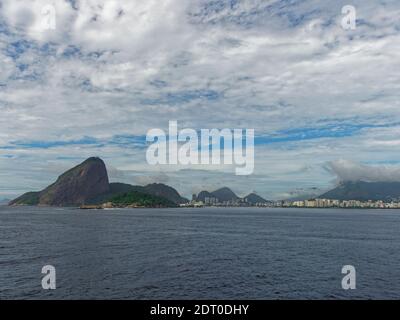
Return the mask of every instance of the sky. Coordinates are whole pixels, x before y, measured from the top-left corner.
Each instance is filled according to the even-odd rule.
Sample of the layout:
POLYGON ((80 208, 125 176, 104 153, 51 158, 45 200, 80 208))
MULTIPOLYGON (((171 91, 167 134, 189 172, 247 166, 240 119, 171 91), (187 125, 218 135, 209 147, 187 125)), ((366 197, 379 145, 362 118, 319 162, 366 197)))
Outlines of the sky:
POLYGON ((325 192, 343 180, 400 181, 400 98, 400 4, 397 0, 328 1, 306 0, 245 0, 241 1, 179 0, 147 1, 77 0, 0 0, 0 198, 12 198, 27 191, 43 189, 65 170, 94 155, 105 160, 111 180, 135 184, 158 182, 169 184, 185 195, 227 186, 241 196, 253 191, 268 199, 280 199, 325 192), (170 120, 176 120, 180 129, 245 128, 255 129, 255 167, 253 175, 237 176, 232 166, 151 166, 146 161, 146 133, 153 128, 167 129, 170 120), (342 27, 342 8, 345 4, 355 6, 357 18, 355 30, 347 30, 342 27), (43 27, 43 8, 54 8, 55 25, 48 22, 47 29, 43 27))

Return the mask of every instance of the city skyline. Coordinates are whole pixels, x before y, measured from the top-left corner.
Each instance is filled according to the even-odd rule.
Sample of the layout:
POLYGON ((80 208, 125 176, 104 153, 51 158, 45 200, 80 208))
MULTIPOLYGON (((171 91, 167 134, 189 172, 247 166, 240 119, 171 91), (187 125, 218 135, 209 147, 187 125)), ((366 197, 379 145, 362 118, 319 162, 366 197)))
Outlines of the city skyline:
POLYGON ((39 0, 30 2, 2 0, 0 11, 0 124, 0 198, 12 198, 30 190, 40 190, 56 178, 60 172, 93 155, 102 157, 107 163, 110 180, 138 184, 157 182, 169 184, 185 196, 227 185, 241 195, 255 191, 264 198, 275 200, 310 194, 321 194, 335 186, 339 180, 400 181, 399 139, 400 125, 399 110, 400 28, 400 8, 397 1, 353 1, 357 16, 356 30, 344 30, 341 24, 343 7, 348 2, 324 3, 317 1, 188 1, 184 3, 172 0, 121 3, 102 1, 54 1, 56 17, 54 29, 37 32, 37 14, 48 1, 39 0), (252 176, 237 177, 232 166, 149 166, 146 162, 146 133, 153 128, 168 128, 168 120, 177 120, 181 126, 196 129, 250 128, 255 130, 255 167, 252 176))

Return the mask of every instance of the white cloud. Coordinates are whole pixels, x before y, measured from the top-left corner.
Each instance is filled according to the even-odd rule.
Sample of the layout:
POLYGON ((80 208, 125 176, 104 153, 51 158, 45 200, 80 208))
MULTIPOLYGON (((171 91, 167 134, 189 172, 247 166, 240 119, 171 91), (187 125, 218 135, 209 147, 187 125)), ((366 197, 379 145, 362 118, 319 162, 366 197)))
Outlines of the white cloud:
MULTIPOLYGON (((177 119, 182 126, 196 128, 256 128, 256 133, 277 135, 280 131, 295 128, 318 128, 335 124, 349 123, 353 125, 383 124, 377 128, 367 126, 343 136, 306 140, 286 141, 257 147, 255 175, 249 179, 249 188, 259 190, 261 195, 275 197, 293 188, 323 188, 330 183, 331 176, 321 169, 325 162, 341 158, 357 161, 388 161, 397 159, 398 131, 392 123, 399 122, 400 63, 399 2, 354 1, 360 21, 356 31, 345 31, 340 26, 342 4, 317 1, 292 2, 251 0, 238 2, 179 0, 119 1, 94 0, 82 1, 31 1, 1 0, 0 31, 0 147, 9 146, 16 141, 68 141, 91 137, 108 141, 117 135, 144 135, 151 128, 167 128, 169 120, 177 119), (38 32, 40 8, 49 3, 55 5, 57 29, 38 32)), ((121 170, 151 171, 144 162, 144 151, 132 145, 104 145, 95 146, 64 146, 46 149, 36 149, 20 146, 16 149, 0 149, 0 156, 15 156, 0 160, 10 174, 0 182, 4 187, 18 185, 18 189, 31 189, 32 179, 17 183, 15 176, 21 167, 32 167, 46 173, 47 161, 57 161, 58 157, 74 157, 64 161, 66 166, 74 164, 76 159, 95 154, 106 158, 111 166, 121 170)), ((220 180, 235 185, 240 192, 243 183, 223 170, 226 181, 210 171, 210 186, 216 186, 220 180)), ((170 184, 182 184, 182 177, 169 177, 170 184)), ((167 168, 168 175, 172 175, 182 168, 167 168)), ((51 182, 53 176, 49 171, 43 183, 51 182)))
POLYGON ((341 159, 343 160, 334 161, 329 163, 327 167, 331 172, 335 174, 340 181, 360 181, 371 182, 394 181, 400 181, 400 168, 398 165, 394 166, 374 166, 362 164, 355 162, 341 159))

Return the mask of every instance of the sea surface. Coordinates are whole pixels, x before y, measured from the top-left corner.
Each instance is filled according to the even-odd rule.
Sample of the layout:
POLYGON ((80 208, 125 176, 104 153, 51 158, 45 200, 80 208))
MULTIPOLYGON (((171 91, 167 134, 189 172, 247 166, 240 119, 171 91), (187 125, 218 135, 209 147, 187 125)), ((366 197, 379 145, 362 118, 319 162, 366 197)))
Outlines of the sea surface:
POLYGON ((400 299, 400 210, 285 209, 281 208, 209 208, 86 210, 2 206, 0 210, 0 299, 230 299, 400 299), (43 265, 53 265, 56 269, 56 290, 43 290, 41 284, 43 265), (353 265, 356 269, 356 290, 342 290, 343 265, 353 265))

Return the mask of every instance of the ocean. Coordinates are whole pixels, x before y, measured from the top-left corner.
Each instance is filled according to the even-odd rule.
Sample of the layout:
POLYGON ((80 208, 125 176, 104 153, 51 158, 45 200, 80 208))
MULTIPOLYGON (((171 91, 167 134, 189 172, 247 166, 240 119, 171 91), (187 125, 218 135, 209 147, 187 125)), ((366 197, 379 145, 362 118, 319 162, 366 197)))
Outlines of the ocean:
POLYGON ((384 299, 400 299, 400 210, 245 208, 118 209, 114 210, 90 210, 1 206, 0 211, 0 299, 384 299), (42 290, 42 268, 47 264, 56 268, 56 290, 42 290), (356 270, 356 290, 342 290, 343 265, 353 265, 356 270))

